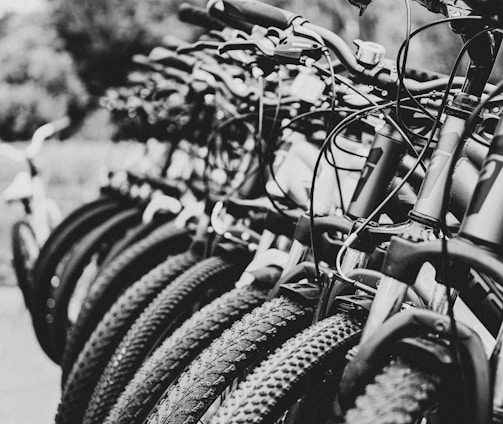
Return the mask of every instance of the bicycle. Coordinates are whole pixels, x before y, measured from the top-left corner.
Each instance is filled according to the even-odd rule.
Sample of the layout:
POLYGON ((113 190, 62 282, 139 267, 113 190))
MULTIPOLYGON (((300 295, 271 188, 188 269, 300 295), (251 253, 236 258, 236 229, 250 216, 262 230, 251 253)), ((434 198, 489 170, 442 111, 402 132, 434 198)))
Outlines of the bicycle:
POLYGON ((68 127, 70 123, 69 119, 65 117, 39 127, 33 134, 30 144, 22 151, 16 149, 7 143, 0 143, 0 154, 16 162, 22 162, 27 165, 28 171, 22 171, 17 174, 11 184, 3 193, 3 198, 7 204, 14 204, 19 203, 23 206, 24 217, 14 223, 11 232, 11 237, 13 260, 13 265, 19 286, 25 299, 25 304, 29 307, 32 294, 32 276, 33 268, 41 247, 51 232, 61 220, 61 210, 55 201, 47 196, 42 174, 38 163, 38 156, 45 141, 68 127))

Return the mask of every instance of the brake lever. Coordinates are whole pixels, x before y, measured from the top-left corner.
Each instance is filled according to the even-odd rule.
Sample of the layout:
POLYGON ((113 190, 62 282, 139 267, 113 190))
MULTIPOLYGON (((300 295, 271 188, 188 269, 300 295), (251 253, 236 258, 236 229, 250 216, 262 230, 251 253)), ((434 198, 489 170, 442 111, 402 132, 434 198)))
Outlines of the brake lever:
POLYGON ((184 46, 177 48, 176 53, 179 54, 188 54, 194 52, 205 50, 218 50, 222 43, 218 42, 200 41, 197 42, 186 46, 184 46))
POLYGON ((218 53, 222 55, 222 54, 227 53, 231 51, 246 51, 259 52, 265 56, 273 57, 275 51, 269 50, 259 45, 257 42, 251 41, 239 41, 233 40, 235 41, 229 41, 221 45, 218 49, 218 53))
POLYGON ((321 59, 325 51, 325 46, 313 40, 307 39, 303 36, 299 36, 292 33, 282 39, 275 49, 274 52, 274 58, 280 62, 287 64, 306 64, 305 58, 308 58, 316 62, 321 59))

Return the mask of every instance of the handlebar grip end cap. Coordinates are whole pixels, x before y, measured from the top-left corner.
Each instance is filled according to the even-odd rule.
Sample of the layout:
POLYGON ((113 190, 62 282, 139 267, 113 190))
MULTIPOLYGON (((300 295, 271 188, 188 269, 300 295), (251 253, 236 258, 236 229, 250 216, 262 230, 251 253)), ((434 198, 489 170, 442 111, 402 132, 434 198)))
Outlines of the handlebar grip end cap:
POLYGON ((372 1, 373 0, 349 0, 349 3, 358 8, 360 12, 359 13, 361 17, 369 5, 372 1))

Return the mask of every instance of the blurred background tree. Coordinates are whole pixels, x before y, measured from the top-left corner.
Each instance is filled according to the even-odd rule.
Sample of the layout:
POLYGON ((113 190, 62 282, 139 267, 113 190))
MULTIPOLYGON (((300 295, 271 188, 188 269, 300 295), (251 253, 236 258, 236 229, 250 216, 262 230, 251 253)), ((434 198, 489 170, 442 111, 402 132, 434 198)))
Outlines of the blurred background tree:
POLYGON ((0 20, 0 139, 8 140, 29 138, 34 130, 43 123, 68 115, 76 117, 85 113, 87 102, 87 92, 75 72, 71 56, 65 50, 61 40, 51 24, 48 14, 34 14, 30 15, 6 14, 0 20))
MULTIPOLYGON (((192 40, 201 30, 177 21, 177 10, 182 0, 36 0, 45 5, 42 12, 29 15, 6 15, 0 22, 0 139, 27 138, 38 124, 68 112, 76 116, 95 107, 97 98, 109 87, 121 85, 129 71, 131 57, 137 53, 147 53, 153 47, 162 43, 162 38, 169 34, 185 40, 192 40)), ((264 0, 269 3, 295 11, 320 25, 333 29, 350 43, 357 38, 379 42, 387 48, 387 57, 394 57, 405 35, 405 2, 394 0, 375 0, 362 18, 358 16, 358 11, 345 0, 264 0)), ((427 31, 412 42, 408 65, 448 73, 461 44, 459 37, 452 33, 446 24, 427 31)), ((439 18, 412 1, 413 30, 420 25, 439 18)), ((205 6, 207 0, 185 0, 199 6, 205 6)))
MULTIPOLYGON (((182 0, 51 0, 56 27, 68 50, 76 61, 78 72, 92 94, 101 94, 106 87, 120 84, 127 73, 131 56, 136 53, 147 53, 153 46, 158 45, 166 34, 172 34, 184 39, 192 39, 197 30, 178 21, 176 17, 178 7, 182 0)), ((356 9, 345 0, 268 0, 269 3, 295 11, 320 25, 335 29, 349 42, 359 37, 383 43, 389 50, 390 55, 395 54, 405 34, 404 4, 395 0, 381 0, 372 4, 364 16, 359 19, 356 9)), ((445 24, 442 28, 432 30, 416 44, 416 54, 411 57, 411 65, 428 63, 434 70, 446 72, 456 53, 452 46, 460 46, 455 37, 445 24)), ((414 26, 436 19, 433 14, 414 3, 413 7, 414 26)), ((189 0, 193 4, 205 6, 206 0, 189 0)))
MULTIPOLYGON (((179 22, 176 18, 178 7, 182 0, 52 0, 51 4, 56 28, 65 42, 65 46, 75 59, 78 72, 92 94, 101 94, 105 88, 121 84, 128 71, 132 55, 138 53, 147 53, 153 46, 161 44, 162 37, 168 33, 175 34, 183 39, 191 38, 195 30, 179 22)), ((205 4, 199 0, 200 5, 205 4)))

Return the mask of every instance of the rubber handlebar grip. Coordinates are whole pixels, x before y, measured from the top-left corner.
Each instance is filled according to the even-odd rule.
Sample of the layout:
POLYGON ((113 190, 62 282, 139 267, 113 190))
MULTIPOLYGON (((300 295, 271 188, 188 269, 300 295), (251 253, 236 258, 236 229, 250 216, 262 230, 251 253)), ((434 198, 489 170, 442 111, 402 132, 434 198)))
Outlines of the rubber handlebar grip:
POLYGON ((298 16, 298 15, 276 7, 254 0, 223 0, 226 14, 236 19, 264 27, 276 27, 280 29, 287 29, 290 25, 293 19, 298 16))
POLYGON ((180 5, 178 12, 178 17, 180 21, 187 23, 205 28, 209 30, 221 30, 226 26, 220 21, 210 16, 208 12, 203 8, 198 7, 185 3, 180 5))
POLYGON ((228 26, 245 32, 249 34, 251 33, 254 25, 246 20, 242 19, 237 19, 228 14, 223 5, 223 3, 219 0, 215 1, 210 1, 208 4, 208 12, 210 16, 218 20, 224 22, 228 26))

